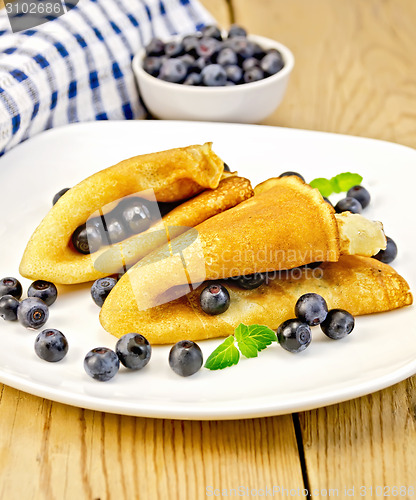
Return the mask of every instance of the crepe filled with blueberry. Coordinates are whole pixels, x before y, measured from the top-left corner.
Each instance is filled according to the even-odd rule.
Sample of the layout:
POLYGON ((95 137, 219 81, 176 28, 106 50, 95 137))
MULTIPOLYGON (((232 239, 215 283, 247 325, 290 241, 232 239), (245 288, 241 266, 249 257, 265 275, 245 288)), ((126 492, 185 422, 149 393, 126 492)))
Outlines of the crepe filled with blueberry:
MULTIPOLYGON (((370 257, 386 247, 386 240, 381 223, 371 221, 357 214, 335 214, 333 208, 325 202, 320 193, 295 176, 267 180, 255 188, 255 195, 234 207, 208 219, 191 230, 173 239, 135 264, 120 280, 108 296, 101 311, 100 320, 105 329, 118 336, 129 331, 136 331, 151 318, 160 317, 162 324, 176 325, 184 319, 166 304, 181 300, 190 302, 182 296, 193 297, 192 292, 205 282, 221 280, 240 276, 286 270, 318 261, 337 263, 342 255, 358 255, 370 257)), ((190 338, 203 338, 219 335, 217 330, 202 333, 200 318, 194 315, 196 331, 190 338)), ((240 320, 256 306, 248 300, 239 308, 240 320)), ((173 342, 171 335, 162 334, 157 342, 173 342)))
POLYGON ((169 227, 174 227, 175 236, 214 215, 235 205, 253 195, 249 180, 224 172, 224 162, 212 151, 211 142, 134 157, 94 174, 66 192, 61 196, 33 234, 25 250, 20 267, 20 274, 26 278, 47 280, 59 284, 71 284, 92 281, 116 272, 121 272, 152 250, 169 241, 169 227), (161 211, 171 208, 186 200, 190 201, 161 218, 161 211))

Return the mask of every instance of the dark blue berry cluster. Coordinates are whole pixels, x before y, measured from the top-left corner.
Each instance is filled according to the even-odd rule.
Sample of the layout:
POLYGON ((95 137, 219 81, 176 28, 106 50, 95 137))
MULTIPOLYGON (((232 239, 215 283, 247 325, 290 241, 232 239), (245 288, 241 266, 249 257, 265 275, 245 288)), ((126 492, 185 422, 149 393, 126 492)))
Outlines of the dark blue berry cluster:
POLYGON ((143 69, 151 75, 167 82, 206 87, 231 86, 258 81, 278 73, 284 66, 283 57, 277 49, 265 49, 248 38, 246 30, 239 26, 233 24, 225 35, 218 27, 210 25, 205 27, 199 32, 166 43, 154 37, 146 47, 143 62, 143 69))

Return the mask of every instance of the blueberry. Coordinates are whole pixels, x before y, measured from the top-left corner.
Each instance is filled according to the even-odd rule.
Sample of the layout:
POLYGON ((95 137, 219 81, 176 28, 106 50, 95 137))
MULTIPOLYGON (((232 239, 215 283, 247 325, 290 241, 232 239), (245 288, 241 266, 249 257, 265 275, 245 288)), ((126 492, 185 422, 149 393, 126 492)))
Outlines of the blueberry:
POLYGON ((149 56, 160 56, 164 54, 164 47, 165 45, 163 41, 155 37, 149 43, 145 48, 146 55, 149 56))
POLYGON ((164 60, 162 57, 148 56, 143 59, 143 69, 149 74, 156 77, 159 73, 161 65, 164 60))
POLYGON ((182 43, 184 47, 185 52, 193 56, 197 56, 196 47, 198 46, 201 36, 195 35, 187 35, 182 39, 182 43))
POLYGON ((333 309, 328 312, 326 319, 320 324, 321 328, 325 335, 332 339, 337 340, 343 338, 349 334, 350 334, 354 327, 354 317, 348 312, 342 309, 333 309))
POLYGON ((315 293, 308 293, 301 296, 296 303, 295 308, 295 314, 297 318, 311 326, 315 326, 318 325, 324 321, 326 317, 328 312, 328 308, 326 302, 323 297, 315 293))
POLYGON ((40 299, 36 297, 31 297, 23 300, 19 305, 17 312, 17 317, 19 321, 24 327, 32 329, 39 329, 45 324, 48 319, 49 315, 49 309, 47 305, 40 299))
POLYGON ((176 343, 171 349, 169 355, 169 364, 173 371, 179 375, 185 377, 192 375, 200 369, 203 363, 203 356, 200 347, 195 343, 188 340, 183 340, 176 343))
POLYGON ((198 57, 198 58, 194 60, 194 61, 189 67, 189 72, 201 73, 202 69, 207 65, 207 60, 203 57, 198 57))
POLYGON ((218 52, 216 60, 217 64, 219 64, 223 66, 232 65, 236 65, 238 62, 238 58, 236 53, 229 47, 225 47, 218 52))
POLYGON ((180 56, 177 59, 181 60, 186 66, 188 70, 195 62, 195 57, 189 54, 184 54, 180 56))
POLYGON ((137 370, 141 369, 147 365, 150 359, 152 350, 150 345, 146 338, 143 335, 135 333, 129 333, 124 335, 117 341, 115 351, 121 363, 126 367, 133 370, 137 370))
POLYGON ((244 74, 243 79, 245 83, 249 83, 258 81, 264 79, 264 74, 262 69, 256 66, 251 68, 244 72, 244 74))
POLYGON ((69 191, 70 188, 64 188, 54 195, 52 204, 55 205, 58 200, 68 191, 69 191))
POLYGON ((211 284, 202 291, 200 295, 200 302, 202 310, 206 313, 212 315, 216 315, 220 314, 224 312, 229 308, 230 302, 230 297, 227 289, 223 285, 219 284, 211 284))
POLYGON ((187 72, 187 66, 182 60, 175 58, 164 60, 161 66, 159 74, 159 78, 165 81, 173 83, 179 83, 183 82, 186 76, 187 72))
POLYGON ((390 237, 386 236, 387 243, 386 248, 385 250, 381 250, 374 256, 372 257, 384 263, 388 264, 392 262, 396 257, 398 252, 396 243, 390 237))
POLYGON ((243 71, 247 71, 255 67, 258 67, 258 60, 254 57, 249 57, 243 61, 242 66, 243 71))
POLYGON ((240 66, 236 65, 229 65, 225 67, 225 69, 226 75, 229 81, 233 83, 238 84, 243 82, 243 71, 240 66))
POLYGON ((114 377, 118 373, 120 363, 117 354, 111 349, 104 347, 99 347, 93 349, 86 354, 84 361, 84 368, 87 374, 98 381, 107 381, 114 377))
POLYGON ((37 355, 42 359, 49 362, 56 362, 62 360, 68 352, 68 343, 66 337, 59 330, 53 329, 46 329, 38 334, 35 340, 34 348, 37 355))
POLYGON ((317 262, 313 262, 303 265, 305 266, 299 266, 302 268, 316 269, 316 268, 320 267, 323 262, 324 261, 315 261, 317 262))
POLYGON ((277 330, 277 339, 282 348, 290 352, 295 353, 301 352, 307 348, 311 342, 311 331, 308 325, 298 319, 289 319, 280 325, 277 330))
POLYGON ((208 37, 209 37, 222 41, 222 37, 220 29, 217 26, 213 25, 209 25, 204 27, 203 27, 201 31, 203 36, 208 37))
POLYGON ((180 41, 170 41, 165 44, 165 55, 169 57, 176 57, 180 56, 185 53, 184 52, 184 47, 182 42, 180 41))
POLYGON ((57 288, 53 283, 46 281, 41 280, 37 280, 31 284, 29 288, 27 293, 28 297, 36 297, 41 299, 46 305, 50 306, 56 301, 57 297, 57 288))
POLYGON ((292 171, 286 171, 279 175, 279 179, 280 178, 288 176, 295 176, 299 178, 305 182, 305 181, 304 177, 300 174, 296 172, 292 171))
POLYGON ((102 237, 101 233, 98 228, 91 224, 83 224, 74 231, 72 238, 72 242, 75 249, 79 252, 83 254, 88 254, 92 253, 96 251, 101 247, 102 243, 102 237))
POLYGON ((119 207, 120 213, 119 217, 122 224, 128 233, 133 234, 138 234, 146 230, 150 227, 152 221, 148 203, 143 199, 136 197, 129 198, 126 198, 121 202, 119 207))
POLYGON ((229 172, 231 171, 229 166, 228 164, 224 162, 224 171, 229 172))
POLYGON ((6 295, 11 295, 17 299, 20 299, 22 295, 22 286, 20 282, 16 278, 10 277, 6 277, 0 280, 0 297, 6 295))
POLYGON ((253 57, 255 50, 254 44, 248 40, 245 36, 235 36, 228 41, 226 46, 230 47, 235 51, 241 61, 242 60, 251 57, 253 57))
POLYGON ((371 198, 369 193, 367 189, 360 185, 356 185, 349 189, 347 193, 347 197, 352 197, 359 201, 363 209, 367 207, 369 205, 371 198))
POLYGON ((247 31, 242 27, 236 24, 232 24, 228 32, 228 38, 239 37, 246 37, 247 35, 247 31))
POLYGON ((216 38, 204 37, 200 39, 198 44, 196 48, 197 55, 204 58, 206 60, 211 60, 217 53, 220 49, 221 45, 222 44, 215 39, 216 38))
POLYGON ((274 51, 266 54, 261 61, 260 66, 266 75, 270 76, 280 71, 284 66, 282 55, 278 51, 274 51))
POLYGON ((109 245, 117 243, 123 240, 129 236, 129 234, 121 220, 109 213, 105 218, 106 225, 105 230, 105 243, 108 243, 109 245))
POLYGON ((117 283, 117 279, 110 277, 105 277, 96 280, 93 284, 91 288, 91 295, 94 302, 101 308, 106 298, 117 283))
POLYGON ((201 74, 202 81, 203 85, 208 86, 224 86, 227 79, 227 75, 224 68, 218 64, 209 64, 202 69, 201 74))
POLYGON ((0 297, 0 316, 5 320, 9 321, 13 321, 17 320, 17 310, 20 303, 18 299, 11 295, 4 295, 0 297))
POLYGON ((341 213, 347 211, 348 211, 354 214, 360 214, 362 210, 362 206, 360 202, 356 199, 352 197, 346 197, 338 201, 334 208, 337 213, 341 213))
POLYGON ((231 279, 240 287, 249 290, 257 288, 265 282, 266 278, 266 273, 256 273, 249 275, 244 275, 231 279))
POLYGON ((198 73, 193 72, 188 75, 183 83, 185 85, 197 86, 201 84, 202 79, 200 74, 198 73))

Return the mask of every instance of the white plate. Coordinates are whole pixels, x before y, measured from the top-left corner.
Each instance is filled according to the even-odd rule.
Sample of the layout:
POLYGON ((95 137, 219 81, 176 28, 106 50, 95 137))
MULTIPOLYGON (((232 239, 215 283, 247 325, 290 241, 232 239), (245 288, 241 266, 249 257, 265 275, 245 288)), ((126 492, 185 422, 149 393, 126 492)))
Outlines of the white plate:
MULTIPOLYGON (((10 386, 42 397, 85 408, 139 416, 190 419, 228 419, 266 416, 304 410, 339 402, 384 388, 416 373, 416 307, 410 307, 393 312, 357 318, 355 330, 349 337, 338 342, 330 341, 315 327, 311 346, 300 355, 292 355, 275 344, 264 351, 255 359, 242 359, 237 366, 214 372, 202 369, 192 377, 182 378, 171 372, 167 362, 169 347, 154 347, 151 362, 140 372, 128 372, 124 368, 108 383, 97 382, 86 375, 83 368, 84 355, 93 347, 102 346, 114 347, 116 340, 102 329, 98 320, 98 308, 91 300, 88 285, 61 287, 57 302, 51 307, 48 327, 60 329, 67 335, 70 347, 67 357, 59 363, 47 363, 36 357, 33 348, 36 333, 26 330, 17 323, 0 321, 0 381, 10 386)), ((346 170, 361 173, 374 199, 364 215, 383 221, 386 232, 398 243, 399 255, 393 265, 408 281, 412 289, 416 289, 414 209, 414 186, 416 182, 416 151, 399 145, 367 139, 273 127, 195 122, 138 121, 134 122, 97 122, 73 125, 46 132, 12 150, 0 159, 1 211, 2 223, 0 229, 0 276, 18 276, 18 267, 26 242, 41 219, 48 212, 54 194, 64 187, 70 187, 92 173, 125 158, 143 153, 213 140, 215 151, 232 167, 255 183, 288 170, 300 171, 309 181, 318 176, 329 177, 346 170)), ((221 340, 200 341, 205 359, 221 340)), ((31 282, 22 278, 25 291, 31 282)))

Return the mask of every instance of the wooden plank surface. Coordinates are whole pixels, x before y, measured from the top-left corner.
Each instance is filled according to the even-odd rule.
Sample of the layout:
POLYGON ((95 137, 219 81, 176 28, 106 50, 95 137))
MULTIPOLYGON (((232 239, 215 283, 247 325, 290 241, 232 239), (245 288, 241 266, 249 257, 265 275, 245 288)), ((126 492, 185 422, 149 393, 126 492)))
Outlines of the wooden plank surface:
MULTIPOLYGON (((235 20, 251 32, 277 39, 292 49, 296 59, 296 66, 282 106, 266 120, 265 124, 311 129, 377 138, 416 147, 416 3, 412 0, 313 0, 264 0, 254 2, 250 0, 232 0, 235 20)), ((376 496, 375 488, 379 485, 378 496, 402 496, 412 499, 412 490, 399 489, 412 487, 416 495, 416 376, 390 388, 356 400, 301 414, 300 421, 305 457, 307 480, 310 490, 333 489, 333 496, 346 497, 344 489, 355 487, 354 495, 367 497, 376 496), (400 490, 391 490, 395 486, 400 490)))

